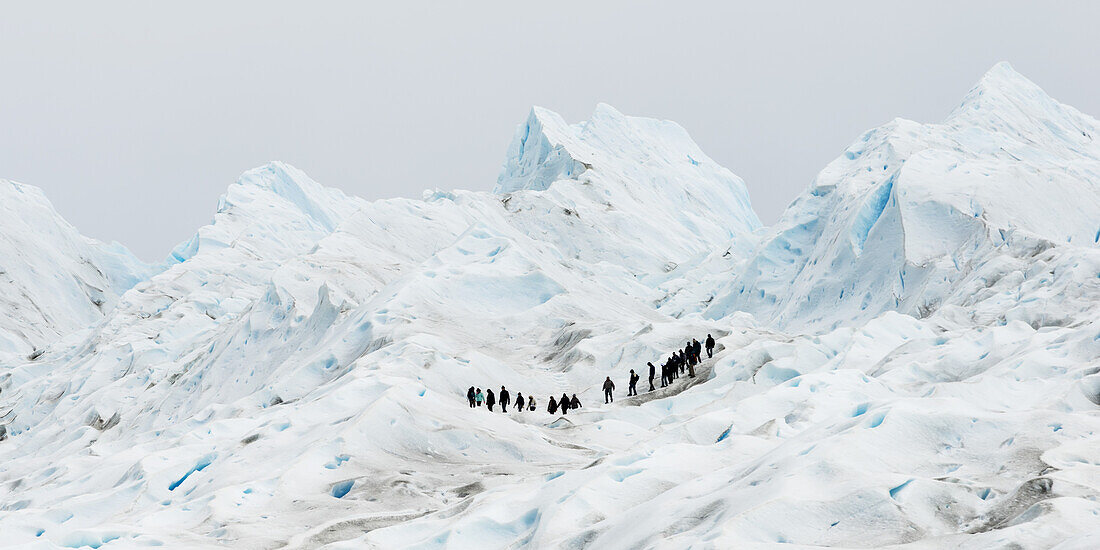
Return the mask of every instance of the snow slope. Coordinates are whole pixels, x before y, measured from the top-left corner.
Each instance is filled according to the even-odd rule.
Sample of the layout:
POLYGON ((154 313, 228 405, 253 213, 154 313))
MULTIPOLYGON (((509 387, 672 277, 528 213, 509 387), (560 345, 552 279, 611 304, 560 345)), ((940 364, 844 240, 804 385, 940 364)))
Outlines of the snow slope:
POLYGON ((223 196, 213 221, 172 253, 173 265, 133 286, 105 315, 54 340, 33 362, 17 356, 0 363, 0 528, 7 544, 36 548, 128 548, 160 545, 193 548, 763 548, 767 547, 1092 548, 1100 541, 1100 439, 1100 246, 1086 237, 1097 217, 1091 119, 1055 102, 1006 66, 997 66, 942 125, 895 122, 868 135, 825 171, 775 228, 761 229, 740 180, 702 154, 680 127, 598 107, 590 121, 573 126, 537 107, 516 133, 494 193, 430 191, 420 200, 363 201, 324 187, 280 162, 247 172, 223 196), (709 331, 720 346, 695 383, 624 400, 626 373, 709 331), (538 412, 500 414, 466 407, 468 386, 497 389, 501 385, 539 400, 538 412), (576 392, 586 407, 565 416, 546 414, 547 397, 576 392), (599 387, 606 375, 619 383, 617 404, 603 406, 599 387))
POLYGON ((120 295, 139 281, 149 277, 158 268, 144 264, 118 243, 106 245, 80 235, 76 229, 62 219, 38 188, 0 179, 0 308, 5 313, 0 319, 0 355, 28 355, 73 331, 93 324, 112 308, 120 295))

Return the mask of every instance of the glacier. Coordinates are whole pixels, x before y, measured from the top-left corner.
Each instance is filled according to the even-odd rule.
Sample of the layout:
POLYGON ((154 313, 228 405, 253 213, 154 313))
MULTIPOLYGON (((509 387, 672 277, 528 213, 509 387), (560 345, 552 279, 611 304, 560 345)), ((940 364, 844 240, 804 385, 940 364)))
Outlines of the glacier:
POLYGON ((764 227, 753 211, 744 181, 709 158, 675 123, 624 115, 604 104, 579 125, 537 106, 516 130, 493 192, 429 189, 421 199, 363 200, 321 185, 293 166, 276 162, 245 172, 220 198, 212 221, 156 265, 143 264, 123 248, 82 237, 33 186, 0 181, 0 254, 5 316, 0 332, 0 544, 30 548, 708 548, 1095 548, 1100 542, 1100 149, 1097 120, 1055 101, 1005 63, 991 69, 941 124, 895 120, 864 134, 824 169, 774 226, 764 227), (718 340, 715 356, 699 367, 699 378, 624 399, 626 373, 710 333, 718 340), (470 385, 537 396, 538 411, 503 414, 468 408, 464 394, 470 385), (547 396, 576 393, 585 406, 564 416, 545 413, 547 396), (603 377, 619 382, 616 404, 601 404, 603 377))

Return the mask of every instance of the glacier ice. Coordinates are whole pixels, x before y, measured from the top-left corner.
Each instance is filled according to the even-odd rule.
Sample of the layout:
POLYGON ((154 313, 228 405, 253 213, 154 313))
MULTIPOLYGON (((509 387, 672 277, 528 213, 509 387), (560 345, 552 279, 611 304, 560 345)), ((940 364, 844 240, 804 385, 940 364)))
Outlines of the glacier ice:
POLYGON ((516 132, 493 193, 433 190, 420 199, 365 201, 322 186, 288 164, 273 163, 247 172, 221 197, 213 220, 156 266, 142 264, 121 247, 85 239, 59 217, 36 188, 0 181, 0 240, 6 317, 0 323, 0 526, 5 544, 39 548, 225 547, 274 548, 726 548, 731 547, 1092 548, 1100 541, 1100 415, 1100 151, 1095 120, 1053 100, 1006 64, 995 66, 941 124, 896 120, 864 134, 823 171, 774 227, 760 227, 743 181, 708 158, 674 123, 626 116, 602 104, 585 123, 570 125, 553 112, 536 107, 516 132), (709 333, 718 338, 718 351, 691 383, 602 406, 600 385, 709 333), (502 414, 467 408, 468 386, 509 388, 539 398, 539 411, 502 414), (546 396, 577 393, 586 407, 562 417, 545 413, 546 396))

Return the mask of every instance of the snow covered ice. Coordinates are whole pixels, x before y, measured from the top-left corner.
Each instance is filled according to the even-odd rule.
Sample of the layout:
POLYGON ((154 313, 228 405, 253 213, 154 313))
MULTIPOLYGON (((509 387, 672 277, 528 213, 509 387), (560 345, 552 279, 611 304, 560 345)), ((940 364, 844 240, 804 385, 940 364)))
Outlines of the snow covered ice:
POLYGON ((761 227, 742 180, 707 157, 675 123, 629 117, 601 104, 587 122, 571 126, 552 112, 536 107, 516 132, 493 193, 431 190, 420 200, 365 201, 319 185, 294 167, 276 162, 247 172, 221 197, 214 219, 157 265, 144 265, 123 248, 82 238, 33 187, 0 181, 0 289, 0 545, 34 548, 771 548, 1100 548, 1100 135, 1100 122, 1052 99, 1004 63, 993 68, 943 123, 923 124, 899 119, 865 133, 824 170, 774 227, 761 227), (647 397, 644 365, 710 332, 719 343, 693 383, 647 397), (536 396, 539 411, 502 414, 467 407, 469 385, 536 396), (576 392, 585 407, 564 416, 545 413, 547 397, 576 392), (603 406, 600 385, 609 374, 618 384, 616 405, 603 406), (626 372, 642 373, 641 396, 625 400, 626 372))

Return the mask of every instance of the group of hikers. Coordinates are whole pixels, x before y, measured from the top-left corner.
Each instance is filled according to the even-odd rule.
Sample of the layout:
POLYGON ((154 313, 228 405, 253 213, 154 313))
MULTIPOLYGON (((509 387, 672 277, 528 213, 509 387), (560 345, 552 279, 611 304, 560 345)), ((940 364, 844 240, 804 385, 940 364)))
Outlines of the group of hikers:
MULTIPOLYGON (((704 344, 695 339, 687 343, 684 348, 673 353, 661 366, 661 387, 665 387, 684 374, 686 369, 689 378, 695 378, 695 366, 702 362, 701 356, 704 345, 708 358, 712 358, 715 342, 712 335, 708 334, 704 344)), ((655 391, 654 381, 656 368, 652 363, 648 363, 649 369, 649 391, 655 391)), ((633 394, 636 395, 636 389, 633 394)))
MULTIPOLYGON (((499 404, 502 412, 507 412, 508 406, 512 403, 509 391, 502 385, 499 394, 494 394, 493 389, 486 389, 484 393, 481 388, 469 387, 467 394, 468 401, 471 408, 479 407, 485 405, 491 413, 495 405, 499 404)), ((576 409, 581 407, 581 403, 576 394, 571 397, 564 393, 558 401, 554 396, 550 397, 547 409, 549 413, 554 414, 560 409, 564 415, 570 409, 576 409)), ((533 395, 525 399, 522 393, 517 393, 514 403, 514 412, 531 411, 536 411, 536 400, 533 395)))
MULTIPOLYGON (((702 352, 705 347, 708 359, 712 357, 715 341, 709 333, 703 344, 694 338, 684 348, 676 351, 662 364, 660 386, 666 387, 686 372, 689 378, 695 378, 695 366, 702 362, 702 352)), ((507 412, 508 406, 512 403, 510 394, 503 384, 498 395, 490 389, 483 391, 479 388, 472 387, 468 389, 467 396, 470 408, 474 408, 486 405, 490 413, 499 402, 502 412, 507 412)), ((546 410, 551 414, 555 414, 560 410, 562 414, 567 414, 570 409, 577 409, 582 406, 575 392, 571 397, 564 392, 559 400, 551 395, 546 410)), ((525 399, 521 392, 517 394, 514 404, 514 412, 536 411, 536 401, 533 395, 525 399)), ((614 401, 613 392, 616 384, 607 376, 602 386, 606 404, 614 401)), ((628 396, 638 395, 636 386, 641 377, 631 368, 628 381, 628 396)), ((649 361, 649 391, 655 391, 654 381, 657 368, 649 361)))

